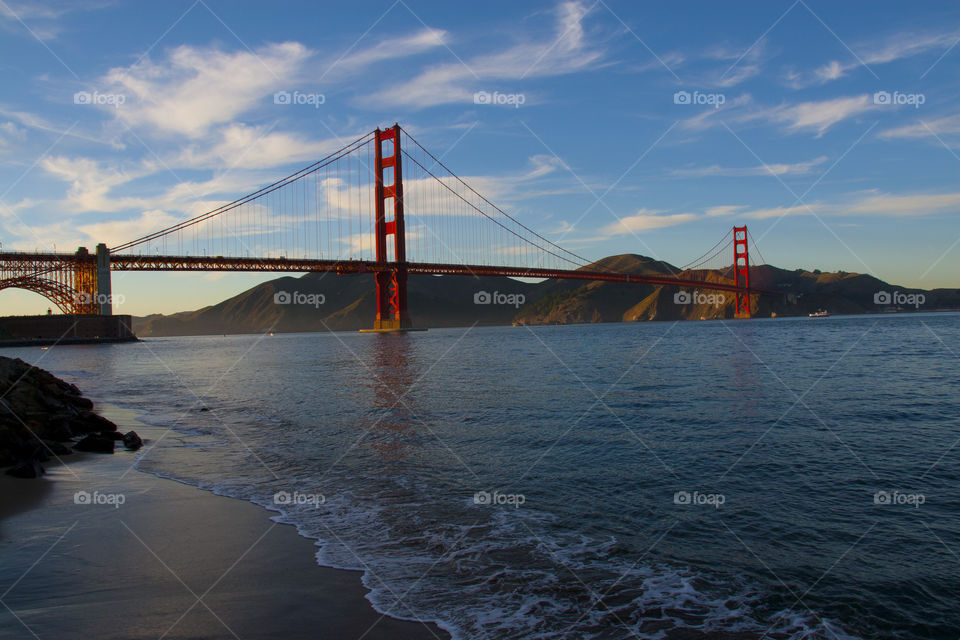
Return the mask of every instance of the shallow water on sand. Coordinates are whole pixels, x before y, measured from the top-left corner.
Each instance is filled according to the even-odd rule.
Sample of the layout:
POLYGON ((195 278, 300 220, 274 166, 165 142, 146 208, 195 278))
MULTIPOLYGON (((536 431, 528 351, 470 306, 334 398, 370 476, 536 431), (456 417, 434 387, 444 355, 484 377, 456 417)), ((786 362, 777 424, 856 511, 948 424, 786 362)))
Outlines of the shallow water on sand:
POLYGON ((436 620, 460 638, 747 638, 954 638, 960 625, 955 594, 960 593, 959 418, 960 314, 917 314, 806 319, 435 330, 402 336, 315 334, 150 339, 141 344, 4 350, 76 381, 89 397, 135 408, 142 420, 171 430, 140 458, 139 468, 263 505, 319 542, 319 563, 362 570, 375 607, 395 617, 436 620))

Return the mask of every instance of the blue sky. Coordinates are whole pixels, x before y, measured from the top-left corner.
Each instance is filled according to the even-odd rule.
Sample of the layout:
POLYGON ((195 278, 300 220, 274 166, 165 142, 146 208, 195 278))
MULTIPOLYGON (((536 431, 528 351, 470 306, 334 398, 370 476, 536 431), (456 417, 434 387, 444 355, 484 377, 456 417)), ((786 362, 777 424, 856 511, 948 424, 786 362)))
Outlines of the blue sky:
MULTIPOLYGON (((896 284, 927 288, 960 286, 960 5, 950 3, 806 2, 437 2, 262 3, 213 1, 144 3, 0 1, 0 241, 5 249, 69 250, 102 242, 114 245, 232 200, 319 158, 359 134, 399 121, 456 172, 481 187, 497 204, 543 235, 591 259, 631 251, 681 265, 700 255, 736 224, 748 224, 767 262, 783 267, 868 272, 896 284), (274 104, 278 90, 323 95, 323 104, 274 104), (476 103, 478 91, 498 96, 504 104, 476 103)), ((125 296, 122 313, 174 312, 212 304, 275 275, 115 274, 114 291, 125 296)), ((0 293, 3 313, 38 313, 50 304, 37 294, 8 290, 0 293)))

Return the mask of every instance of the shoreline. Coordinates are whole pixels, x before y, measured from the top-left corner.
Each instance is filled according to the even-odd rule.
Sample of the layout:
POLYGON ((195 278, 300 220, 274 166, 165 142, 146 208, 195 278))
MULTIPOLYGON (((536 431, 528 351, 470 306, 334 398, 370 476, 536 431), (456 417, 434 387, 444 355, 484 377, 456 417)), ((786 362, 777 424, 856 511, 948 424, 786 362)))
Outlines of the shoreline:
MULTIPOLYGON (((99 638, 300 638, 439 639, 451 637, 434 623, 400 620, 378 613, 368 600, 362 572, 319 566, 316 541, 302 536, 294 525, 276 522, 267 508, 133 468, 139 453, 118 450, 114 455, 77 453, 63 458, 63 465, 50 460, 45 478, 27 480, 0 476, 0 574, 7 576, 3 626, 43 637, 86 635, 99 638)), ((166 430, 137 422, 132 411, 102 404, 101 412, 124 430, 135 429, 145 440, 144 453, 166 430)))

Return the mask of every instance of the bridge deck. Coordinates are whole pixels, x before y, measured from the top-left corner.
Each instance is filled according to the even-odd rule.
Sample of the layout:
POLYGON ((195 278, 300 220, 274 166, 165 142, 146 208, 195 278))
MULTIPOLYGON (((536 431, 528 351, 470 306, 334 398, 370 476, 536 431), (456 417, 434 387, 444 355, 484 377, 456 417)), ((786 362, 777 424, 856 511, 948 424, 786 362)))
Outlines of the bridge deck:
MULTIPOLYGON (((216 271, 247 272, 325 272, 341 274, 375 273, 394 270, 400 265, 395 262, 383 262, 352 260, 345 261, 299 258, 195 257, 110 254, 111 271, 216 271)), ((500 266, 444 264, 410 262, 406 264, 407 273, 471 276, 489 276, 546 279, 564 279, 692 287, 737 293, 744 292, 733 283, 713 282, 646 274, 593 271, 584 269, 570 270, 500 266)), ((9 271, 17 271, 21 277, 43 269, 51 269, 80 260, 95 260, 94 256, 82 258, 74 254, 2 252, 0 256, 0 264, 6 264, 9 271)), ((780 296, 782 292, 750 288, 751 294, 780 296)))
MULTIPOLYGON (((396 263, 352 260, 348 261, 284 258, 185 257, 161 256, 111 255, 112 269, 119 271, 183 271, 328 272, 342 274, 374 273, 394 270, 400 265, 396 263)), ((605 272, 585 270, 568 270, 499 266, 443 264, 409 262, 405 264, 408 273, 443 275, 515 277, 542 279, 566 279, 693 287, 737 293, 744 291, 733 283, 712 282, 646 274, 605 272)), ((750 293, 764 295, 782 295, 781 292, 750 288, 750 293)))

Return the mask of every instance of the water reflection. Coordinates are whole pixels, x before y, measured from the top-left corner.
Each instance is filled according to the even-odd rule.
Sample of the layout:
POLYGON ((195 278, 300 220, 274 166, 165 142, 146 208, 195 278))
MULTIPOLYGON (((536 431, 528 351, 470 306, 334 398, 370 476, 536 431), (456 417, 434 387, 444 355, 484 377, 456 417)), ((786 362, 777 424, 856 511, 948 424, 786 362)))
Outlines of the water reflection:
POLYGON ((365 423, 357 426, 369 432, 362 444, 374 452, 379 459, 389 462, 404 461, 421 453, 419 442, 430 436, 424 426, 422 413, 417 406, 417 396, 413 392, 414 386, 421 373, 416 363, 414 352, 413 338, 407 334, 381 334, 370 337, 367 349, 361 356, 368 365, 366 369, 371 410, 366 413, 365 423))

